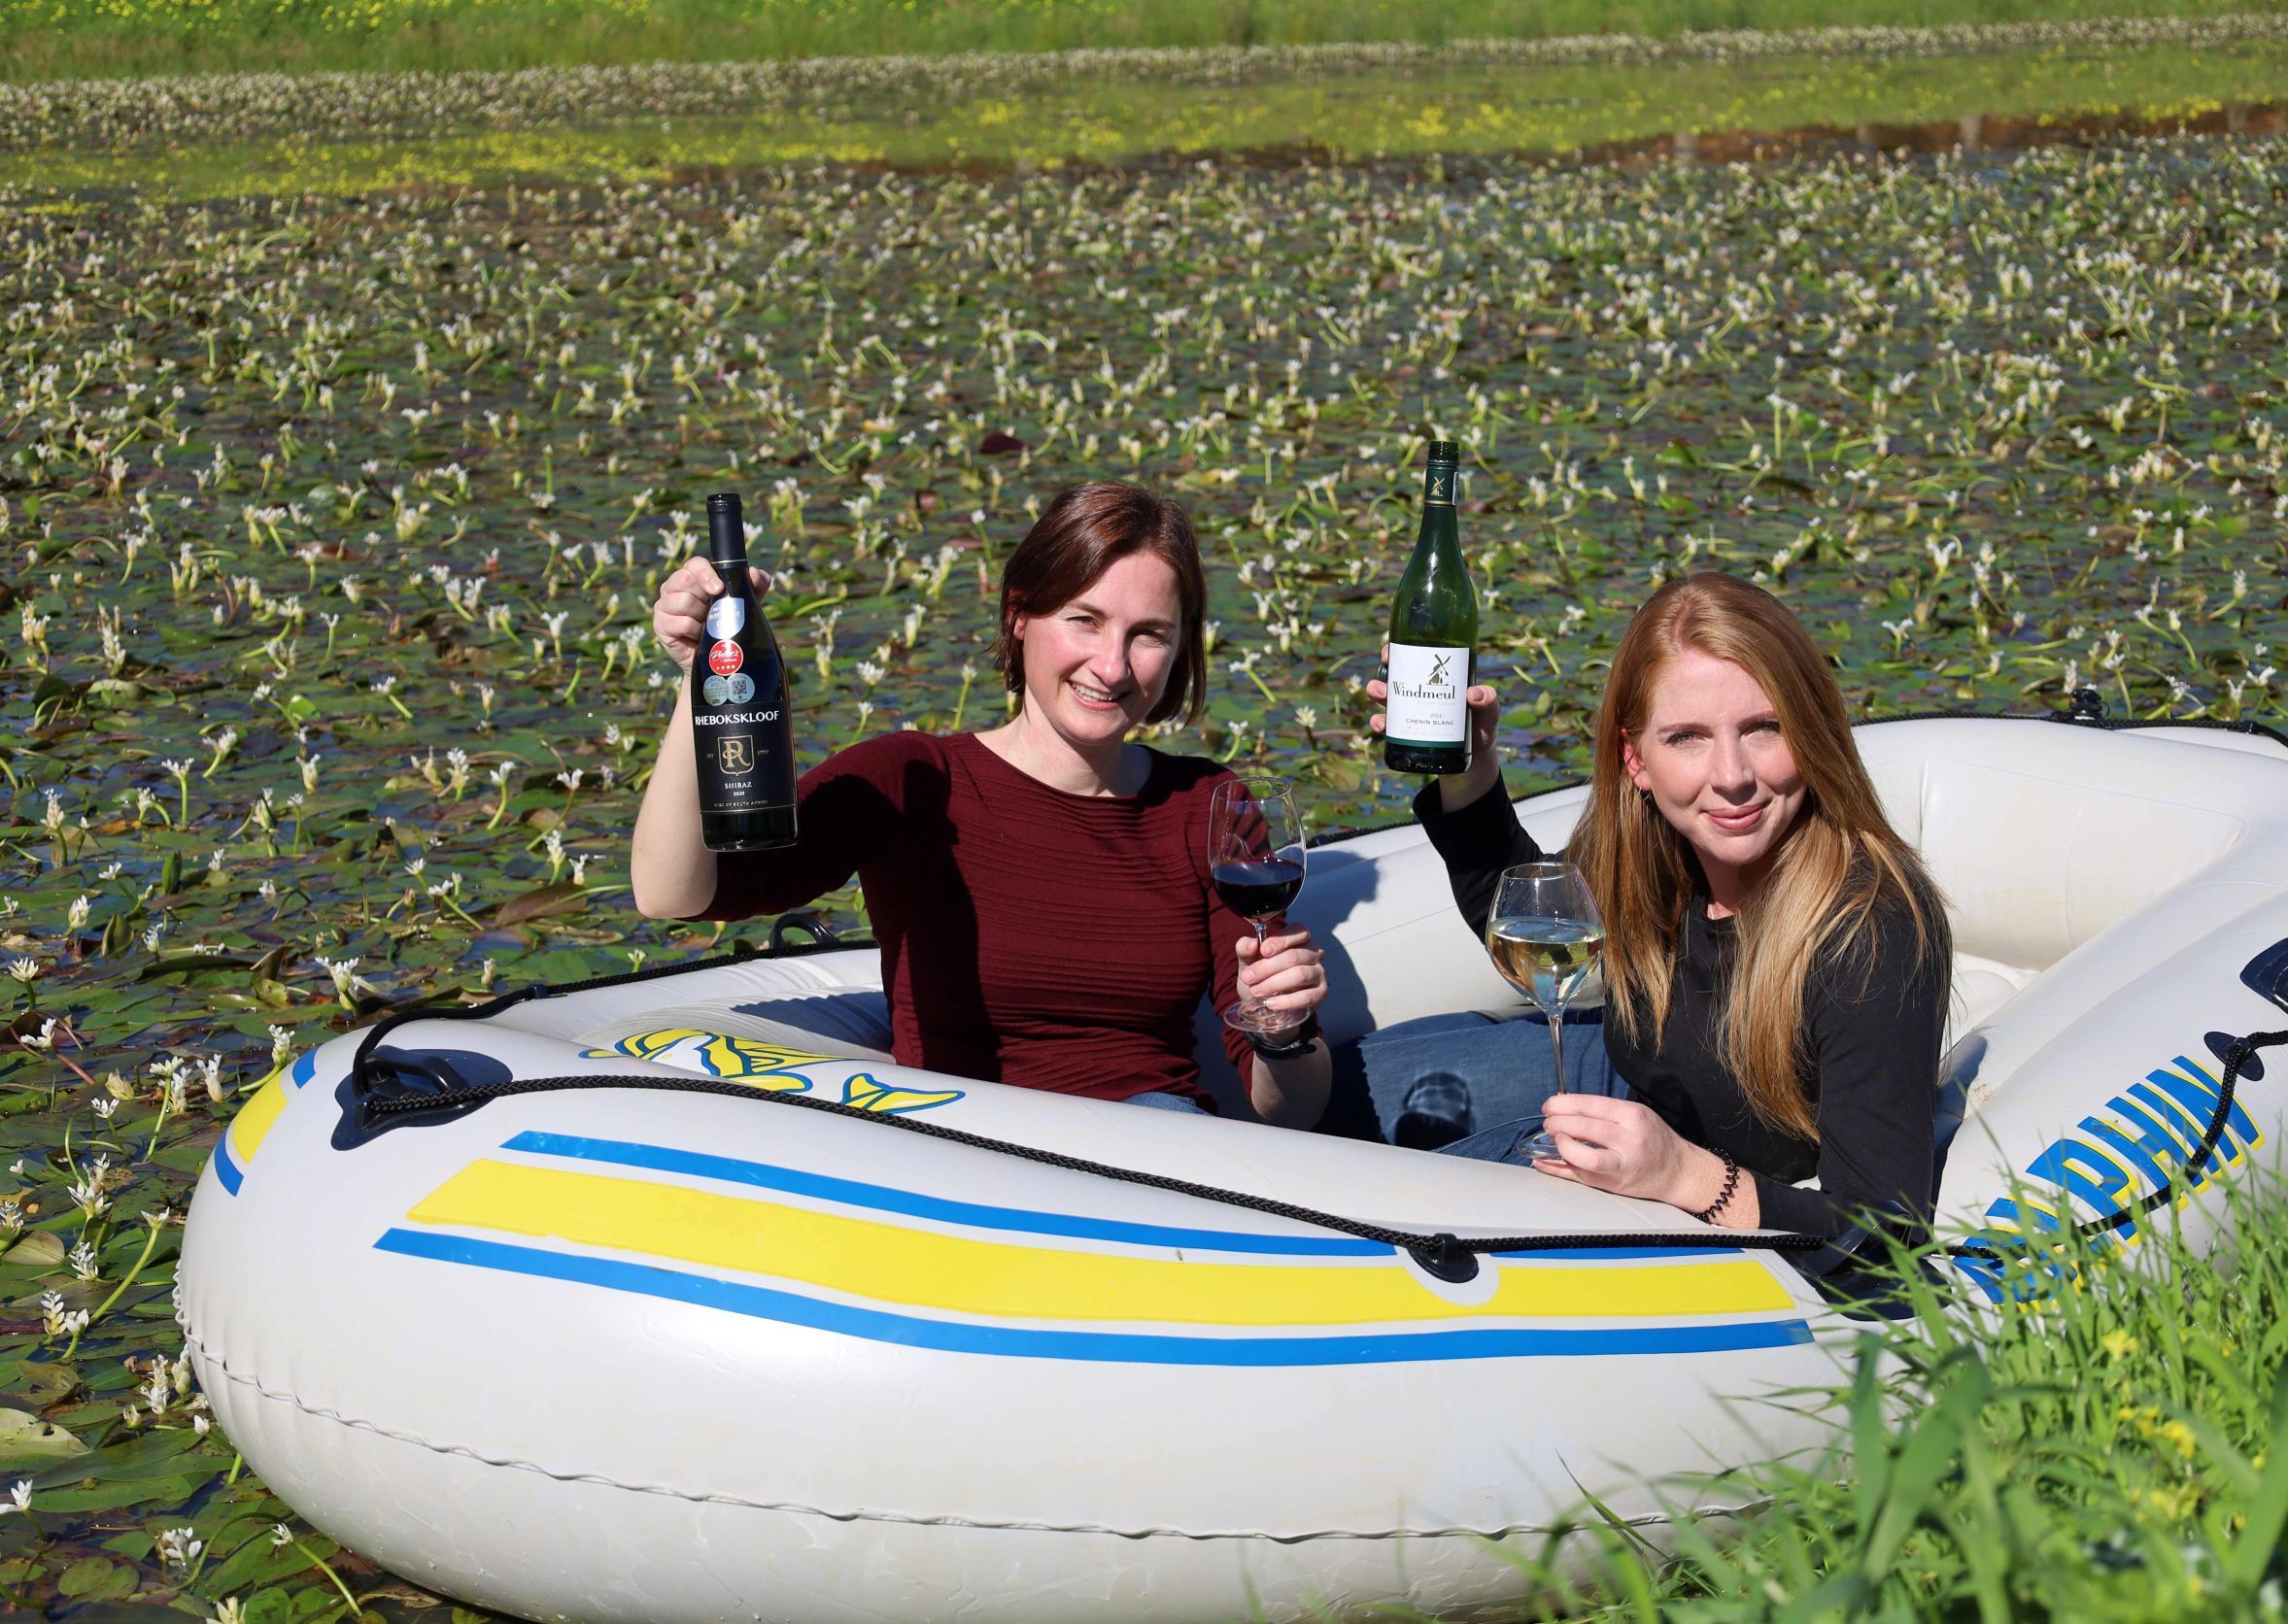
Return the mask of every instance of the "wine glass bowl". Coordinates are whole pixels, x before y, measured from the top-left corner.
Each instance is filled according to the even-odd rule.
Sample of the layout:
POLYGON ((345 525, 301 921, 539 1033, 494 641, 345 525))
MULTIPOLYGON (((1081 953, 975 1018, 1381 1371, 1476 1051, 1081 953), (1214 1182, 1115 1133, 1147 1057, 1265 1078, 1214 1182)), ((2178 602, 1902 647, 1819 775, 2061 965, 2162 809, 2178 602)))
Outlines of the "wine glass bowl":
MULTIPOLYGON (((1308 866, 1305 825, 1292 786, 1282 779, 1233 779, 1216 786, 1212 798, 1205 854, 1212 884, 1226 907, 1252 926, 1260 946, 1271 922, 1282 916, 1300 892, 1308 866)), ((1243 995, 1240 1000, 1220 1011, 1226 1025, 1260 1035, 1271 1035, 1300 1025, 1303 1012, 1278 1009, 1243 995)))
MULTIPOLYGON (((1601 955, 1606 931, 1586 882, 1576 867, 1562 861, 1546 861, 1511 867, 1501 875, 1485 928, 1486 946, 1496 969, 1548 1018, 1557 1091, 1566 1089, 1562 1019, 1567 1008, 1593 987, 1601 987, 1601 955)), ((1518 1150, 1532 1161, 1558 1157, 1554 1138, 1546 1131, 1520 1139, 1518 1150)))

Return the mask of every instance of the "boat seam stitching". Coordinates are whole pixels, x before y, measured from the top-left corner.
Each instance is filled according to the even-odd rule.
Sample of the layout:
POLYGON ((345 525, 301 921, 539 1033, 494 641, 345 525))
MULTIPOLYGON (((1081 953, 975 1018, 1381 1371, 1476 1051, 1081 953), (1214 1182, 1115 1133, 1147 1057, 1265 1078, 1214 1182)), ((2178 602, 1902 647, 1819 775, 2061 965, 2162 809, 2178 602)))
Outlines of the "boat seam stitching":
MULTIPOLYGON (((704 1504, 727 1504, 749 1508, 814 1515, 840 1522, 875 1522, 1013 1531, 1110 1535, 1122 1539, 1172 1538, 1195 1540, 1247 1539, 1293 1545, 1320 1539, 1469 1539, 1496 1540, 1520 1535, 1550 1532, 1555 1525, 1511 1524, 1490 1531, 1457 1526, 1391 1529, 1383 1531, 1333 1529, 1280 1535, 1259 1530, 1190 1530, 1163 1527, 1122 1528, 1101 1523, 1063 1523, 1030 1520, 994 1520, 946 1514, 927 1514, 875 1510, 837 1510, 791 1501, 763 1501, 727 1493, 700 1493, 665 1485, 632 1482, 593 1472, 557 1471, 529 1460, 489 1455, 469 1445, 450 1443, 312 1404, 290 1392, 273 1388, 231 1368, 230 1361, 185 1325, 186 1343, 232 1382, 311 1416, 417 1445, 436 1453, 461 1455, 489 1466, 531 1472, 558 1481, 598 1483, 610 1488, 704 1504)), ((1740 1515, 1767 1503, 1753 1501, 1738 1505, 1693 1507, 1694 1516, 1740 1515)), ((1658 1527, 1674 1522, 1673 1515, 1656 1514, 1620 1519, 1632 1527, 1658 1527)))

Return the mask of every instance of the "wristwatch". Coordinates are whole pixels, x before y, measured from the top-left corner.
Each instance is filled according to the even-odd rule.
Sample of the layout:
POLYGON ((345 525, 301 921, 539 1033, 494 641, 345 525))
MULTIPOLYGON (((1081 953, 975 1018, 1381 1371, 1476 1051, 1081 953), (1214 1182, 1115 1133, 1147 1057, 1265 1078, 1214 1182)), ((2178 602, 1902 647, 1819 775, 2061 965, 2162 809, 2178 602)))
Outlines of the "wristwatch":
POLYGON ((1308 1051, 1320 1034, 1315 1010, 1308 1013, 1300 1024, 1273 1037, 1250 1032, 1243 1032, 1254 1054, 1263 1058, 1277 1060, 1294 1058, 1308 1051))

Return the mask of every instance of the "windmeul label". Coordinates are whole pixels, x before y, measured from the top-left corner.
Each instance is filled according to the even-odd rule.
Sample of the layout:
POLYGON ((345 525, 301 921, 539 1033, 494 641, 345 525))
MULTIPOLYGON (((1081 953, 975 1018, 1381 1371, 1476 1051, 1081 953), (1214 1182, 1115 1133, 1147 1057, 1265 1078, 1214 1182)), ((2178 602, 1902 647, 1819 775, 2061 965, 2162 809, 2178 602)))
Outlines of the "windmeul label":
POLYGON ((1389 698, 1386 713, 1387 735, 1403 743, 1426 745, 1456 745, 1465 741, 1467 726, 1465 693, 1469 677, 1469 650, 1456 647, 1431 647, 1392 644, 1387 660, 1389 698))
POLYGON ((1424 501, 1427 506, 1454 506, 1458 470, 1457 465, 1432 462, 1426 470, 1424 501))

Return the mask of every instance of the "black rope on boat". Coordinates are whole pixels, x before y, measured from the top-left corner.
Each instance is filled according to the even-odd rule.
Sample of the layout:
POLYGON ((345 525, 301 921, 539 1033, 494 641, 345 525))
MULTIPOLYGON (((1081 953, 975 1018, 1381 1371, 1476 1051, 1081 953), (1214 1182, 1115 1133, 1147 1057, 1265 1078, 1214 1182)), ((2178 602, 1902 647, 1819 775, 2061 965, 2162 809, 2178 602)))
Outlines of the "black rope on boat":
MULTIPOLYGON (((2178 1176, 2199 1175, 2214 1155, 2234 1107, 2237 1080, 2243 1067, 2263 1049, 2288 1044, 2288 1030, 2267 1032, 2252 1032, 2234 1040, 2224 1051, 2217 1101, 2201 1143, 2187 1159, 2178 1176)), ((2043 1232, 2026 1236, 2027 1245, 2010 1249, 2020 1256, 2059 1249, 2072 1239, 2099 1235, 2123 1226, 2175 1199, 2175 1179, 2150 1192, 2134 1208, 2125 1208, 2077 1224, 2064 1232, 2043 1232)), ((1942 1256, 1975 1259, 1996 1266, 2007 1263, 2007 1256, 1990 1245, 1967 1243, 1943 1247, 1942 1256)))
MULTIPOLYGON (((1830 1251, 1839 1265, 1856 1251, 1820 1236, 1784 1232, 1633 1232, 1461 1237, 1448 1231, 1428 1234, 1364 1222, 1302 1205, 1004 1140, 907 1116, 876 1112, 801 1094, 756 1088, 722 1078, 584 1074, 520 1079, 473 1087, 435 1089, 439 1068, 425 1065, 403 1066, 360 1049, 347 1091, 366 1132, 458 1115, 491 1100, 548 1092, 617 1089, 710 1095, 778 1104, 873 1123, 1065 1170, 1191 1197, 1341 1233, 1406 1251, 1434 1277, 1458 1282, 1475 1277, 1481 1254, 1644 1247, 1709 1250, 1766 1250, 1795 1255, 1830 1251), (432 1088, 383 1098, 372 1074, 387 1067, 397 1081, 409 1071, 432 1088)), ((2241 1036, 2226 1050, 2218 1100, 2206 1131, 2182 1171, 2197 1174, 2212 1158, 2230 1117, 2239 1071, 2259 1050, 2288 1043, 2288 1030, 2241 1036)), ((2089 1235, 2114 1229, 2174 1198, 2174 1181, 2150 1193, 2134 1211, 2121 1210, 2076 1225, 2070 1235, 2089 1235)), ((1941 1255, 2004 1266, 2009 1258, 1990 1244, 1959 1244, 1941 1248, 1941 1255)), ((2028 1236, 2021 1254, 2057 1249, 2069 1235, 2028 1236)), ((450 1012, 457 1018, 478 1018, 534 995, 529 991, 479 1009, 450 1012)))
MULTIPOLYGON (((984 1135, 904 1115, 881 1113, 792 1092, 764 1090, 718 1078, 600 1074, 574 1074, 524 1079, 439 1092, 405 1093, 390 1099, 362 1093, 355 1107, 370 1129, 425 1117, 456 1114, 493 1100, 548 1092, 598 1089, 630 1089, 710 1095, 772 1103, 860 1120, 1068 1170, 1196 1198, 1342 1233, 1409 1252, 1428 1273, 1451 1281, 1466 1281, 1478 1273, 1477 1256, 1496 1252, 1593 1250, 1626 1247, 1808 1252, 1828 1244, 1819 1237, 1776 1232, 1729 1232, 1713 1229, 1688 1233, 1619 1232, 1463 1238, 1448 1232, 1429 1234, 1373 1224, 1269 1198, 1112 1165, 984 1135)), ((424 1066, 415 1074, 433 1082, 435 1070, 424 1066)))
POLYGON ((535 984, 473 1005, 404 1008, 368 1028, 351 1064, 351 1084, 361 1091, 367 1084, 373 1055, 381 1041, 391 1032, 409 1022, 428 1020, 489 1020, 519 1004, 730 966, 763 958, 793 957, 848 945, 829 938, 812 945, 777 942, 775 931, 772 948, 740 947, 729 954, 693 963, 665 964, 655 968, 627 971, 559 985, 535 984))

